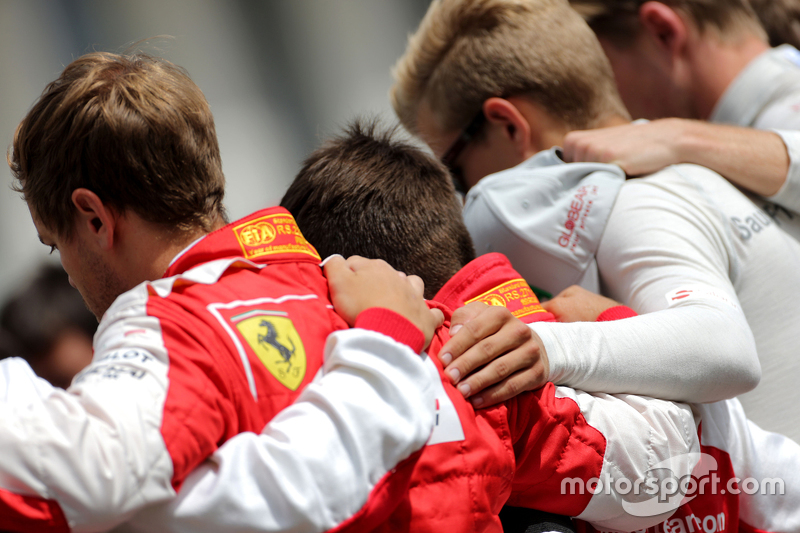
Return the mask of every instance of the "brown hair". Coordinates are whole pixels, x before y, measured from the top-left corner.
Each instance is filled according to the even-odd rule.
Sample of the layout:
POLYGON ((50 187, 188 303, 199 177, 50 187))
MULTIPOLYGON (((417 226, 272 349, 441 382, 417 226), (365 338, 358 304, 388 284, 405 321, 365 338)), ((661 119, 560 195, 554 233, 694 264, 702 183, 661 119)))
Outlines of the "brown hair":
POLYGON ((120 211, 130 209, 146 220, 170 229, 209 228, 217 216, 225 217, 223 208, 224 180, 213 118, 204 96, 185 71, 169 62, 145 54, 121 55, 97 52, 85 55, 69 64, 55 81, 51 82, 17 128, 8 161, 16 180, 15 189, 22 192, 28 205, 46 227, 69 239, 74 228, 74 212, 70 196, 75 189, 84 187, 96 193, 103 202, 120 211))
POLYGON ((774 47, 783 44, 790 44, 796 47, 800 47, 800 0, 749 0, 768 36, 770 45, 774 47))
POLYGON ((395 83, 391 90, 392 104, 404 126, 417 134, 416 122, 421 104, 425 102, 432 111, 438 125, 444 131, 456 131, 464 127, 478 111, 486 99, 493 96, 525 95, 544 106, 550 114, 572 128, 587 128, 611 115, 628 116, 617 92, 610 65, 593 33, 564 0, 434 0, 416 32, 411 36, 406 51, 393 68, 395 83))
MULTIPOLYGON (((712 30, 723 36, 745 28, 764 37, 764 33, 748 0, 660 0, 661 3, 686 14, 694 21, 700 31, 712 30)), ((639 9, 647 0, 569 0, 571 5, 588 23, 597 35, 607 39, 621 47, 628 46, 638 34, 640 27, 638 16, 639 9)))
POLYGON ((293 214, 302 233, 317 249, 322 257, 337 253, 346 256, 355 255, 384 260, 398 270, 420 276, 425 283, 425 297, 430 298, 463 266, 476 257, 473 246, 461 214, 461 203, 443 165, 417 148, 396 138, 396 128, 383 130, 374 122, 354 121, 341 135, 330 140, 311 154, 282 199, 281 204, 293 214))

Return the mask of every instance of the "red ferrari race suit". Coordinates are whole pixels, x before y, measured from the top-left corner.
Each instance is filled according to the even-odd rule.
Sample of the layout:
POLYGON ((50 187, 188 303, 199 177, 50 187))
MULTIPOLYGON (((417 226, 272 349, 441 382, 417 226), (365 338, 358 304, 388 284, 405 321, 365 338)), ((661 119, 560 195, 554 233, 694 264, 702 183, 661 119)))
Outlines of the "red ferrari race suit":
MULTIPOLYGON (((229 438, 246 431, 260 432, 271 418, 293 402, 323 364, 323 351, 340 362, 356 352, 382 352, 386 355, 408 348, 386 336, 360 329, 343 331, 347 325, 333 310, 317 253, 302 237, 292 217, 280 207, 254 213, 198 240, 173 260, 163 278, 143 283, 118 297, 102 318, 94 340, 94 359, 66 391, 50 387, 33 377, 28 366, 17 359, 0 361, 0 531, 107 531, 150 503, 172 499, 187 475, 229 438)), ((422 346, 421 333, 404 319, 386 310, 370 310, 374 329, 383 329, 419 350, 422 346), (381 324, 381 313, 393 315, 381 324)), ((390 469, 424 444, 431 428, 423 425, 417 437, 384 457, 390 469)), ((331 418, 344 418, 333 404, 331 418)), ((392 392, 402 408, 402 393, 392 392)), ((348 427, 347 419, 337 427, 348 427)))
MULTIPOLYGON (((379 531, 502 531, 498 513, 505 503, 573 516, 588 510, 597 522, 618 525, 622 510, 616 495, 562 494, 563 479, 575 479, 585 483, 611 469, 632 475, 646 469, 648 452, 663 455, 686 453, 696 446, 696 437, 686 437, 686 430, 694 427, 691 410, 679 404, 643 398, 588 394, 548 384, 537 391, 525 393, 507 402, 487 409, 475 410, 444 374, 439 358, 432 357, 427 360, 432 373, 438 375, 441 386, 437 395, 437 419, 432 436, 414 469, 409 495, 379 531)), ((433 299, 447 310, 475 301, 507 306, 515 316, 526 322, 556 320, 541 307, 533 291, 501 254, 486 254, 474 260, 449 281, 433 299)), ((427 351, 435 355, 449 337, 443 327, 427 351)), ((621 307, 610 310, 608 314, 620 318, 634 315, 633 311, 621 307)), ((654 519, 644 519, 636 524, 655 523, 654 519)))
MULTIPOLYGON (((679 501, 658 512, 628 514, 629 502, 615 491, 592 494, 593 479, 647 480, 659 485, 670 478, 688 476, 698 462, 699 449, 694 415, 688 406, 629 395, 592 395, 551 384, 490 409, 475 411, 443 374, 441 364, 431 356, 425 363, 436 384, 436 427, 413 470, 410 492, 378 529, 390 531, 501 531, 497 514, 505 503, 591 519, 597 527, 627 531, 653 526, 670 517, 679 501), (652 469, 667 460, 669 469, 652 469)), ((281 509, 271 504, 273 479, 262 474, 263 455, 251 452, 245 461, 235 461, 245 434, 228 441, 215 456, 220 458, 217 468, 204 471, 203 482, 180 493, 175 504, 157 517, 162 531, 211 532, 279 531, 281 509)), ((521 320, 553 320, 539 305, 529 288, 501 255, 489 254, 470 263, 442 288, 437 297, 454 308, 476 299, 508 306, 521 320)), ((447 323, 428 350, 434 355, 447 339, 447 323)), ((362 520, 370 515, 366 512, 347 523, 356 531, 371 530, 362 520)), ((614 307, 605 314, 610 318, 630 316, 632 311, 614 307)), ((322 520, 296 531, 325 531, 322 520)), ((372 509, 397 502, 379 502, 371 495, 372 509)))
MULTIPOLYGON (((442 387, 437 396, 437 418, 432 437, 414 469, 409 496, 380 530, 441 531, 500 531, 497 514, 504 503, 582 518, 604 528, 633 531, 651 525, 649 533, 705 533, 747 531, 799 531, 800 527, 800 487, 794 479, 781 479, 786 471, 800 472, 800 448, 791 439, 764 431, 747 420, 738 400, 692 405, 693 418, 676 404, 628 395, 591 395, 549 383, 538 391, 526 393, 500 405, 476 411, 451 384, 437 358, 428 359, 429 367, 435 366, 442 387), (647 494, 648 484, 662 489, 654 495, 647 494), (679 431, 695 433, 682 442, 679 431), (637 480, 641 496, 632 493, 637 480), (601 489, 593 496, 587 488, 601 489)), ((493 305, 505 305, 524 322, 556 320, 542 308, 528 285, 501 254, 486 254, 467 265, 438 292, 434 299, 452 309, 477 300, 493 305)), ((619 306, 607 310, 597 320, 613 320, 636 315, 630 308, 619 306)), ((437 336, 428 351, 435 355, 449 337, 445 334, 437 336)))
MULTIPOLYGON (((657 523, 659 518, 629 519, 617 494, 561 494, 563 480, 576 479, 585 482, 609 472, 637 479, 653 462, 697 450, 697 438, 691 409, 680 404, 630 396, 592 395, 548 385, 497 407, 476 411, 443 374, 441 363, 432 356, 424 361, 436 387, 436 426, 413 471, 409 495, 399 504, 370 495, 371 509, 393 512, 377 529, 391 531, 502 531, 498 513, 505 502, 569 515, 587 513, 600 525, 645 527, 657 523)), ((246 461, 236 461, 234 450, 245 436, 236 436, 213 456, 221 458, 216 469, 204 471, 202 484, 187 486, 157 521, 163 531, 212 532, 279 531, 281 510, 270 503, 274 480, 262 474, 263 455, 251 453, 246 461)), ((502 255, 490 254, 470 263, 442 288, 439 297, 454 308, 475 299, 506 305, 522 320, 553 320, 539 305, 533 293, 502 255)), ((355 531, 373 530, 369 512, 354 517, 347 525, 355 531)), ((439 330, 428 353, 435 354, 449 337, 447 324, 439 330)), ((320 521, 295 531, 324 531, 323 524, 333 527, 336 521, 320 521)), ((690 474, 692 465, 686 463, 673 470, 680 475, 690 474)), ((441 307, 449 317, 448 306, 433 303, 441 307)))

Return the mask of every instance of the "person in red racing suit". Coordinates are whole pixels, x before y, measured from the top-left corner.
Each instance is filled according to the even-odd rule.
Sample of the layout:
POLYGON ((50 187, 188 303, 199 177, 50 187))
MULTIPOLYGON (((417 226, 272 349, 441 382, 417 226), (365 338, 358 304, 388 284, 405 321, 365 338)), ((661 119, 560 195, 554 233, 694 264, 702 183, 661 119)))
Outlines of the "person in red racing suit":
MULTIPOLYGON (((227 225, 221 203, 224 185, 211 115, 202 93, 178 67, 150 57, 93 53, 73 61, 47 89, 17 129, 10 162, 43 243, 59 248, 63 266, 100 322, 94 341, 94 361, 77 376, 68 391, 43 386, 20 360, 3 360, 0 367, 0 531, 98 531, 112 528, 146 505, 172 498, 191 471, 228 439, 243 431, 260 431, 271 418, 294 401, 323 365, 326 339, 328 356, 353 349, 351 334, 360 338, 362 351, 412 353, 423 348, 426 329, 431 336, 436 315, 404 289, 414 284, 392 273, 385 289, 392 300, 393 284, 405 288, 393 295, 420 313, 421 322, 386 309, 354 309, 348 316, 363 329, 344 332, 348 325, 334 310, 316 250, 303 238, 290 214, 280 207, 264 210, 227 225), (16 394, 24 382, 29 395, 16 394), (398 341, 365 329, 385 332, 398 341)), ((385 458, 401 474, 412 466, 397 465, 424 442, 426 430, 420 439, 414 439, 385 458)), ((416 434, 425 429, 409 425, 416 434)))

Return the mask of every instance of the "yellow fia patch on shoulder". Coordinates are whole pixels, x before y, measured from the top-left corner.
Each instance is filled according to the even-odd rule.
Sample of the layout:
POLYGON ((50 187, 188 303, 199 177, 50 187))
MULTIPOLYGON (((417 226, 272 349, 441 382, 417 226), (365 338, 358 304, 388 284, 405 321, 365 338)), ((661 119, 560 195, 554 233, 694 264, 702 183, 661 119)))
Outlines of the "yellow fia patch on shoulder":
POLYGON ((304 238, 292 216, 288 214, 271 214, 249 221, 234 227, 233 231, 246 259, 252 259, 274 254, 289 253, 299 253, 309 255, 320 261, 320 256, 311 244, 304 238))
POLYGON ((540 304, 538 299, 533 291, 524 279, 519 278, 504 283, 472 299, 465 302, 467 304, 477 301, 480 301, 493 306, 502 306, 508 308, 516 318, 520 318, 534 313, 543 312, 547 312, 540 304))

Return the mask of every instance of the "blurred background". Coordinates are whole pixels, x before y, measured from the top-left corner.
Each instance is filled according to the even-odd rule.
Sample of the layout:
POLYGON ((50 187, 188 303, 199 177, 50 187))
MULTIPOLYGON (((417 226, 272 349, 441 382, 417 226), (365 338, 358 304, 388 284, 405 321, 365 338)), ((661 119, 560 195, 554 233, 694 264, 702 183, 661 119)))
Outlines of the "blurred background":
MULTIPOLYGON (((307 154, 356 114, 376 114, 395 120, 387 96, 391 84, 390 67, 403 52, 408 34, 413 31, 427 8, 427 0, 0 0, 0 79, 0 142, 5 150, 9 149, 15 128, 48 82, 52 81, 71 60, 90 51, 122 52, 134 42, 158 36, 171 36, 150 40, 142 49, 183 66, 206 95, 214 114, 227 182, 226 205, 233 220, 257 209, 277 203, 307 154)), ((10 187, 12 178, 6 163, 1 165, 0 177, 0 302, 30 280, 43 260, 58 263, 57 253, 48 258, 48 249, 39 243, 25 204, 10 187)))

